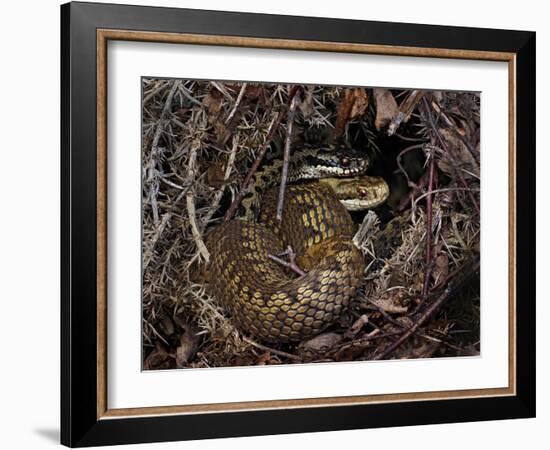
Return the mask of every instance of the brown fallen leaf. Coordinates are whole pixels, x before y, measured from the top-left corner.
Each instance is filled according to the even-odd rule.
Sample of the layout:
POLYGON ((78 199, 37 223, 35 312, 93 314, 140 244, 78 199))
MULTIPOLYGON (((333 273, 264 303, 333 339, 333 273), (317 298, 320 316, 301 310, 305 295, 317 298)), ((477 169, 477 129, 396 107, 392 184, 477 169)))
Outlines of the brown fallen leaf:
POLYGON ((303 92, 303 95, 299 102, 297 107, 301 111, 302 115, 305 119, 309 118, 313 114, 314 108, 313 94, 314 86, 306 86, 303 92))
POLYGON ((376 111, 375 126, 377 130, 379 130, 389 124, 399 113, 399 109, 393 96, 389 90, 385 89, 375 88, 373 92, 376 103, 376 111))
POLYGON ((435 259, 432 273, 432 277, 434 281, 434 283, 438 283, 439 281, 444 279, 448 276, 449 272, 449 258, 447 254, 441 251, 435 259))
POLYGON ((354 100, 349 117, 350 120, 363 115, 366 111, 368 107, 369 103, 369 98, 366 90, 362 88, 358 88, 354 90, 354 100))
POLYGON ((440 128, 439 133, 442 139, 446 144, 447 152, 444 152, 441 157, 436 160, 440 170, 450 177, 454 177, 457 171, 460 171, 463 176, 466 180, 479 178, 479 166, 466 145, 458 136, 449 129, 445 128, 440 128))
POLYGON ((222 94, 216 89, 212 88, 203 100, 203 105, 205 106, 208 113, 207 117, 210 124, 214 124, 218 119, 220 112, 222 108, 222 94))
POLYGON ((399 106, 399 112, 392 119, 391 123, 389 124, 387 133, 390 137, 395 133, 401 124, 408 122, 412 113, 421 99, 422 99, 426 91, 420 90, 411 90, 403 102, 399 106))
POLYGON ((361 315, 345 333, 345 337, 351 339, 356 336, 369 321, 368 315, 364 314, 362 315, 361 315))
POLYGON ((222 161, 218 160, 209 164, 207 171, 207 180, 208 186, 218 189, 222 187, 224 183, 225 169, 225 165, 222 161))
POLYGON ((365 89, 361 88, 357 88, 353 89, 345 89, 341 100, 337 109, 337 116, 334 133, 335 138, 343 135, 345 130, 346 124, 351 120, 364 114, 368 106, 368 95, 365 89))
POLYGON ((317 353, 321 353, 326 351, 332 348, 342 342, 343 336, 337 333, 331 332, 327 332, 318 335, 306 341, 302 342, 299 346, 303 350, 317 353))
POLYGON ((183 331, 180 337, 180 344, 176 350, 176 365, 178 368, 185 367, 189 361, 193 358, 198 349, 198 344, 201 336, 198 336, 193 326, 187 325, 183 331))

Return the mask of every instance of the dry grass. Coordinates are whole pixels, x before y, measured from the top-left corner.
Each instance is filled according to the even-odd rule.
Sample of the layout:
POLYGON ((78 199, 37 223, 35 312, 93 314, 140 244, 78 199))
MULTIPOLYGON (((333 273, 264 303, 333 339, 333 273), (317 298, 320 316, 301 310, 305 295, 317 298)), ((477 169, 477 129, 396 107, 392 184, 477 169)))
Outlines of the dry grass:
MULTIPOLYGON (((395 204, 393 212, 386 206, 380 218, 370 212, 356 239, 369 264, 364 287, 353 306, 328 333, 322 346, 317 342, 268 348, 242 335, 206 291, 208 251, 203 242, 205 233, 218 223, 240 189, 243 179, 265 140, 269 127, 280 110, 288 105, 288 86, 157 79, 143 79, 142 174, 143 244, 143 326, 144 368, 151 369, 370 359, 410 325, 431 297, 422 298, 426 262, 427 202, 432 202, 430 293, 479 251, 479 96, 468 93, 428 93, 421 99, 408 123, 402 125, 392 140, 378 139, 387 132, 373 128, 378 108, 371 90, 357 90, 365 104, 359 107, 342 108, 343 102, 359 96, 339 87, 304 86, 301 92, 292 137, 295 147, 303 143, 324 143, 339 139, 350 144, 362 143, 395 171, 391 176, 402 183, 404 178, 396 163, 398 153, 414 139, 421 144, 421 164, 434 158, 437 177, 429 194, 425 165, 418 176, 406 175, 416 187, 411 198, 407 188, 398 199, 404 205, 401 212, 395 204), (389 233, 387 223, 393 216, 394 233, 392 242, 383 241, 389 233)), ((473 284, 394 353, 391 357, 417 357, 475 354, 479 349, 479 285, 473 284)), ((288 124, 283 120, 272 142, 270 153, 281 152, 288 124)), ((398 105, 409 91, 392 91, 398 105)))

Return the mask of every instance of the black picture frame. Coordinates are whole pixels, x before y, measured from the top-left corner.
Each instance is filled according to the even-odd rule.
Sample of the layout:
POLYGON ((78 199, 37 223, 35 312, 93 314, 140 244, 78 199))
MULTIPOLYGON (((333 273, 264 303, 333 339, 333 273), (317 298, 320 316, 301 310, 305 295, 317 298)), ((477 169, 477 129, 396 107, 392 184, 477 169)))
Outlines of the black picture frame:
POLYGON ((535 33, 531 32, 333 19, 88 3, 77 3, 61 5, 61 342, 61 442, 70 447, 305 432, 535 417, 535 33), (262 410, 111 418, 98 417, 97 363, 98 359, 97 306, 97 139, 96 135, 97 103, 96 58, 98 29, 129 30, 166 33, 183 33, 308 41, 313 41, 511 53, 515 55, 515 72, 516 223, 516 334, 515 395, 487 397, 262 410))

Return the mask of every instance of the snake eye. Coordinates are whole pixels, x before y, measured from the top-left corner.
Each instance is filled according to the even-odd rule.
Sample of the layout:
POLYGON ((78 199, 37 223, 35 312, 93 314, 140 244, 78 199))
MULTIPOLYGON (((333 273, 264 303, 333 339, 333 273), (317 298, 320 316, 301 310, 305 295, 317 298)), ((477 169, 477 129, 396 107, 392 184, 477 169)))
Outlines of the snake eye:
POLYGON ((342 157, 340 160, 341 165, 344 167, 348 167, 350 164, 350 159, 347 157, 342 157))
POLYGON ((368 190, 366 188, 360 187, 357 190, 359 197, 364 198, 368 196, 368 190))

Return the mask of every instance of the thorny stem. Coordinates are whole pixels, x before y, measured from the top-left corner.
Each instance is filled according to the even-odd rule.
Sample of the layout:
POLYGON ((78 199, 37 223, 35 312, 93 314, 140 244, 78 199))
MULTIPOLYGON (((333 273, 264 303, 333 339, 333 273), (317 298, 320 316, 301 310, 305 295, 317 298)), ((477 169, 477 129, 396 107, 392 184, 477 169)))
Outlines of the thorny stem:
POLYGON ((232 109, 228 115, 225 121, 226 124, 229 124, 231 120, 234 116, 238 108, 241 103, 247 88, 247 83, 243 83, 241 87, 240 91, 232 109))
POLYGON ((252 179, 252 178, 258 169, 265 155, 273 137, 279 126, 284 115, 284 111, 282 108, 275 119, 271 123, 268 130, 266 138, 258 155, 251 168, 245 178, 243 182, 241 190, 239 191, 234 200, 224 215, 224 221, 228 221, 232 218, 242 199, 247 192, 252 179))
POLYGON ((156 194, 158 190, 159 182, 156 166, 157 164, 157 158, 159 151, 159 142, 166 125, 166 118, 168 115, 172 102, 173 98, 178 87, 182 83, 175 80, 165 102, 161 115, 158 121, 156 129, 151 146, 151 153, 148 170, 148 176, 147 180, 150 184, 149 198, 150 198, 154 223, 158 227, 160 223, 160 219, 158 211, 158 207, 156 198, 156 194))
POLYGON ((294 118, 299 94, 299 89, 292 89, 291 92, 294 91, 290 105, 287 118, 288 118, 287 133, 284 150, 283 161, 283 165, 276 213, 276 220, 281 221, 282 217, 284 198, 285 190, 288 177, 288 170, 290 159, 290 150, 294 118))
POLYGON ((425 270, 423 286, 421 297, 424 300, 428 291, 429 282, 431 277, 433 261, 432 248, 432 236, 433 206, 432 200, 434 196, 432 192, 434 180, 434 173, 435 159, 433 154, 430 159, 429 177, 428 186, 428 193, 426 200, 426 212, 427 216, 426 227, 426 235, 425 270))
POLYGON ((239 138, 239 133, 233 138, 233 144, 232 149, 228 157, 227 165, 225 169, 223 183, 221 187, 216 193, 212 202, 210 209, 204 218, 202 224, 202 231, 204 232, 205 227, 207 226, 215 212, 216 212, 218 208, 224 192, 233 167, 236 156, 238 146, 239 138))
MULTIPOLYGON (((243 182, 242 186, 235 199, 226 212, 224 216, 224 222, 230 220, 233 216, 241 201, 248 191, 253 177, 260 165, 275 134, 279 127, 285 112, 285 108, 281 108, 277 116, 272 122, 269 127, 266 138, 258 155, 243 182)), ((293 86, 290 92, 290 103, 299 91, 299 86, 293 86)))
MULTIPOLYGON (((194 194, 194 189, 189 189, 186 194, 186 202, 191 232, 198 250, 206 262, 209 262, 210 254, 204 242, 196 220, 196 212, 194 194)), ((194 181, 196 169, 195 167, 197 156, 197 148, 193 145, 190 150, 190 154, 188 163, 187 178, 186 182, 190 184, 194 181)))

